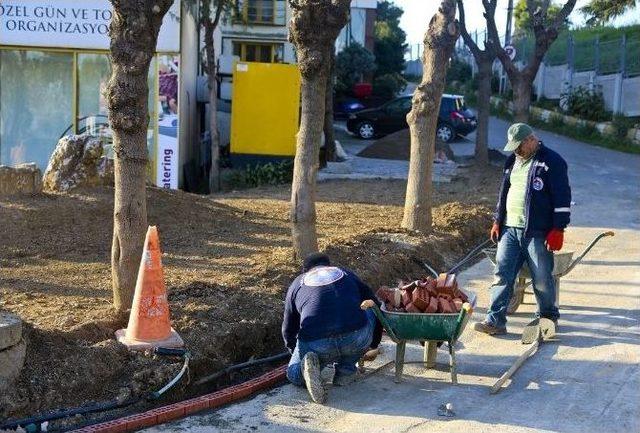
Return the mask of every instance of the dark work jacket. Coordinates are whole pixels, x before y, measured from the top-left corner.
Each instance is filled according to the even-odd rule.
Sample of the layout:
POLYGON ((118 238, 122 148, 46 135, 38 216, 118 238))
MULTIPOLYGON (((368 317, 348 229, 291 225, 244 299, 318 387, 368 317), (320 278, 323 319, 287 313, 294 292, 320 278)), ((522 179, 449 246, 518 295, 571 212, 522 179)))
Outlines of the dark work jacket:
MULTIPOLYGON (((567 164, 559 154, 545 146, 541 141, 538 150, 534 156, 529 170, 525 201, 525 237, 545 237, 551 229, 565 229, 570 221, 571 189, 569 184, 567 164)), ((495 213, 493 219, 502 227, 506 218, 506 200, 510 185, 510 174, 516 159, 515 154, 511 154, 506 160, 503 173, 503 177, 495 213)))
MULTIPOLYGON (((362 301, 370 299, 380 306, 380 303, 374 295, 370 287, 364 283, 352 272, 343 268, 339 268, 344 272, 344 276, 335 282, 322 286, 306 286, 303 282, 304 274, 299 275, 290 286, 286 295, 282 333, 286 347, 292 352, 296 346, 297 340, 308 341, 335 336, 357 330, 367 325, 366 313, 359 307, 362 301)), ((382 334, 382 327, 377 320, 371 347, 375 348, 379 345, 382 334)))

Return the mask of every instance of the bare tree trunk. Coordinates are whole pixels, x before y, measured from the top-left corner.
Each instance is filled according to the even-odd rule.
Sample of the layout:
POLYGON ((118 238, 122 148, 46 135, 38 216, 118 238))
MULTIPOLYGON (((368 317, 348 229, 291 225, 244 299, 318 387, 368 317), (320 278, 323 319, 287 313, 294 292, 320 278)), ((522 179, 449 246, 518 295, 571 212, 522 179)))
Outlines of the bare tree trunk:
POLYGON ((475 150, 475 164, 478 166, 483 166, 488 164, 488 128, 490 112, 491 83, 492 73, 492 69, 493 59, 483 58, 478 64, 479 71, 478 78, 479 88, 478 86, 477 119, 478 123, 477 128, 475 150))
POLYGON ((437 13, 432 17, 424 39, 425 48, 423 54, 423 79, 414 92, 411 110, 407 116, 410 131, 411 147, 408 179, 402 228, 427 232, 431 231, 432 219, 431 211, 432 203, 432 175, 437 119, 441 97, 444 90, 447 68, 459 31, 455 20, 456 8, 455 0, 443 0, 437 13))
POLYGON ((211 142, 211 164, 209 172, 209 192, 212 193, 220 190, 219 177, 219 136, 217 122, 217 74, 215 62, 215 49, 213 45, 213 26, 205 25, 205 48, 207 59, 205 67, 207 72, 209 91, 209 131, 211 142))
POLYGON ((290 0, 292 16, 289 26, 289 37, 296 49, 298 64, 302 79, 302 109, 300 126, 298 134, 292 186, 290 216, 292 224, 292 236, 294 257, 299 260, 318 249, 315 223, 316 219, 315 202, 316 177, 318 166, 318 155, 325 114, 325 96, 331 56, 337 35, 348 20, 351 0, 290 0))
POLYGON ((150 63, 153 57, 162 20, 173 0, 148 0, 133 2, 111 0, 113 7, 113 16, 110 26, 110 56, 112 72, 106 91, 109 110, 109 120, 113 135, 115 181, 114 208, 114 227, 111 259, 114 308, 118 311, 130 309, 147 226, 146 201, 145 190, 147 157, 148 93, 147 77, 150 63))
POLYGON ((514 116, 514 120, 517 122, 528 122, 529 118, 529 110, 531 99, 532 79, 523 74, 516 80, 512 79, 511 83, 513 90, 514 116))
POLYGON ((217 112, 217 84, 216 75, 208 76, 209 92, 209 125, 210 123, 209 131, 211 139, 211 165, 209 173, 209 191, 212 193, 220 190, 220 167, 219 163, 220 155, 220 138, 218 129, 217 112))
POLYGON ((329 74, 326 82, 325 101, 324 124, 323 130, 325 142, 325 155, 327 161, 336 161, 336 147, 333 122, 333 90, 335 66, 335 52, 331 51, 331 61, 329 74))
POLYGON ((220 190, 220 180, 219 161, 220 143, 217 118, 217 69, 215 61, 215 51, 213 34, 219 18, 220 10, 218 7, 216 19, 212 20, 210 17, 206 17, 204 22, 205 34, 204 38, 205 44, 206 61, 204 64, 208 79, 209 93, 209 131, 211 142, 211 164, 209 172, 209 192, 212 193, 220 190))
POLYGON ((315 203, 319 145, 321 139, 322 125, 318 120, 322 119, 324 112, 324 94, 326 75, 321 75, 308 79, 302 79, 302 107, 300 127, 297 139, 297 148, 294 163, 291 204, 292 233, 295 257, 302 259, 309 254, 318 250, 316 230, 316 214, 315 203))

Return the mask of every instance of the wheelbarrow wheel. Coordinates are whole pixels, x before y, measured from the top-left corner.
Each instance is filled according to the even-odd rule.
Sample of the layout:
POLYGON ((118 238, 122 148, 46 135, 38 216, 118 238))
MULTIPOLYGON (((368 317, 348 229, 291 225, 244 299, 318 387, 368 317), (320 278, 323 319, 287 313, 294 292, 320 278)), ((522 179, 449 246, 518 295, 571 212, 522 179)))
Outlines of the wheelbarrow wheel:
POLYGON ((516 288, 509 302, 507 309, 507 314, 512 314, 516 312, 521 304, 523 303, 524 299, 524 289, 516 288))

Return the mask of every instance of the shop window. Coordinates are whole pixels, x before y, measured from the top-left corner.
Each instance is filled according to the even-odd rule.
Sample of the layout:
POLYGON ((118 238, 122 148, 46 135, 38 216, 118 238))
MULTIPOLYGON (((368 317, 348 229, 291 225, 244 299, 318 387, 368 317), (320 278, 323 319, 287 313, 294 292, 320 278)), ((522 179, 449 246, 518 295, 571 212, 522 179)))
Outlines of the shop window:
POLYGON ((104 94, 111 72, 111 66, 107 54, 84 54, 80 53, 77 57, 78 96, 77 133, 87 133, 104 138, 105 145, 111 143, 111 135, 108 126, 108 108, 104 94))
POLYGON ((286 9, 285 0, 243 0, 238 3, 238 13, 239 11, 238 21, 243 21, 247 24, 286 25, 286 9))
MULTIPOLYGON (((0 49, 0 164, 14 165, 26 162, 35 162, 41 170, 45 169, 51 154, 61 136, 76 133, 88 133, 101 137, 106 145, 111 145, 111 134, 108 124, 108 109, 104 93, 111 71, 107 54, 39 51, 35 50, 0 49), (74 83, 74 55, 76 59, 77 70, 74 83)), ((154 157, 155 129, 158 122, 158 108, 156 104, 156 56, 149 69, 148 83, 150 92, 148 102, 150 119, 147 135, 150 163, 154 157)))
POLYGON ((241 61, 271 63, 283 63, 284 45, 282 44, 268 44, 260 43, 238 42, 233 42, 233 54, 239 57, 241 61))
POLYGON ((2 49, 0 53, 0 164, 14 165, 26 162, 35 162, 42 171, 46 168, 50 156, 60 136, 73 122, 73 53, 67 53, 2 49))

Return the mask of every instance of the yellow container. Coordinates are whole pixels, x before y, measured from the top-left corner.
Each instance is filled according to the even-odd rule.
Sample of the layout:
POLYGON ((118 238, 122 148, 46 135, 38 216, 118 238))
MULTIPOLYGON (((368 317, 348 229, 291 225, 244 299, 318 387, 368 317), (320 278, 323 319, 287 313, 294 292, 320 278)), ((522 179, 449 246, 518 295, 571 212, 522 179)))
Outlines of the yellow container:
POLYGON ((237 155, 291 157, 295 156, 296 139, 299 123, 300 97, 300 76, 297 65, 266 63, 239 62, 234 65, 231 126, 230 153, 237 155))

